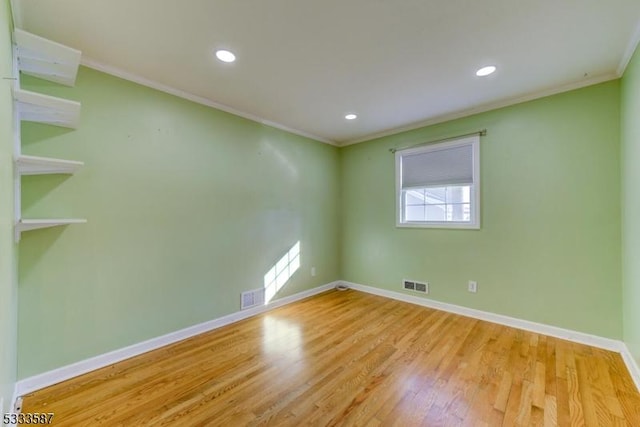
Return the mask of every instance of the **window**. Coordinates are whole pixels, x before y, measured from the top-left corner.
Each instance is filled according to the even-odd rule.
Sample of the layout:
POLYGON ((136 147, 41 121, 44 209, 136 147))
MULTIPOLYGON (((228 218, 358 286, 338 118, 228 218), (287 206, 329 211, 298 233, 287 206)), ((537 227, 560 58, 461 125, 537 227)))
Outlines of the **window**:
POLYGON ((479 177, 479 135, 446 142, 396 151, 397 213, 397 226, 404 227, 462 228, 480 228, 479 177))

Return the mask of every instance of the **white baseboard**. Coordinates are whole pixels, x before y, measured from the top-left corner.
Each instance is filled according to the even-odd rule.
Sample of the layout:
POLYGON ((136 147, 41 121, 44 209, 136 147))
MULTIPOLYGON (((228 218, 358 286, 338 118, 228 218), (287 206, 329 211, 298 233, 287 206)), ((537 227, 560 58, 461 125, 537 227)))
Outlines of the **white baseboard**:
POLYGON ((158 337, 101 355, 97 356, 21 380, 16 383, 14 394, 9 411, 14 411, 16 402, 23 395, 57 383, 173 343, 265 312, 326 291, 341 283, 352 289, 388 298, 491 322, 592 346, 620 353, 639 391, 640 391, 640 368, 627 347, 622 341, 615 340, 557 327, 465 307, 401 293, 345 281, 336 281, 274 301, 267 305, 237 312, 158 337))
POLYGON ((12 404, 12 410, 19 397, 37 390, 110 365, 118 362, 159 348, 227 325, 265 312, 323 292, 335 287, 340 282, 333 282, 315 288, 273 301, 266 305, 240 311, 154 338, 65 366, 20 380, 16 384, 16 390, 12 404))
POLYGON ((346 281, 341 281, 342 284, 352 289, 388 298, 436 309, 503 325, 546 335, 619 353, 623 359, 639 393, 640 391, 640 367, 623 341, 611 339, 553 326, 520 319, 438 301, 426 298, 410 295, 346 281))
POLYGON ((0 398, 0 425, 2 425, 2 421, 4 414, 8 414, 15 413, 16 403, 18 399, 17 390, 17 384, 14 384, 13 394, 10 400, 8 401, 9 405, 5 411, 5 398, 0 398))
POLYGON ((640 392, 640 367, 625 343, 622 343, 621 355, 624 361, 639 392, 640 392))
POLYGON ((521 319, 442 302, 426 298, 420 297, 349 282, 342 281, 343 284, 353 289, 376 295, 461 315, 516 328, 592 346, 620 353, 622 349, 622 341, 597 336, 521 319))
POLYGON ((11 404, 9 410, 10 412, 15 413, 20 412, 18 411, 17 410, 18 402, 20 398, 20 396, 18 393, 18 386, 17 381, 14 387, 14 392, 12 397, 11 404))
POLYGON ((4 415, 6 413, 16 413, 20 412, 16 410, 16 405, 19 399, 17 382, 16 384, 15 382, 14 387, 13 394, 9 403, 9 406, 5 412, 4 405, 4 399, 0 399, 0 415, 4 415))

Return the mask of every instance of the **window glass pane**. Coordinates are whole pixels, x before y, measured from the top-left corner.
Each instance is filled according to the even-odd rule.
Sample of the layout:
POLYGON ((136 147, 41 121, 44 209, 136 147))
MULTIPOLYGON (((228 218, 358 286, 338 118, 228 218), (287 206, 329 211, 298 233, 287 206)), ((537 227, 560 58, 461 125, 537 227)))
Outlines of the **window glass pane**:
POLYGON ((423 189, 419 189, 417 190, 407 190, 405 193, 405 203, 408 205, 423 205, 424 203, 424 191, 423 189))
POLYGON ((471 217, 470 206, 470 186, 449 186, 445 187, 433 187, 422 189, 405 190, 405 221, 428 221, 451 222, 469 222, 471 217))
POLYGON ((421 206, 406 206, 405 211, 405 221, 425 221, 425 208, 422 204, 421 206))
POLYGON ((454 221, 469 221, 470 216, 469 211, 470 204, 452 204, 448 206, 448 214, 449 220, 454 221))
POLYGON ((426 219, 429 221, 446 221, 446 205, 426 205, 426 219))
POLYGON ((445 203, 446 199, 446 187, 434 187, 430 188, 425 188, 425 192, 427 204, 440 204, 445 203))
POLYGON ((463 220, 469 222, 471 221, 471 205, 469 204, 465 204, 463 208, 464 213, 463 216, 463 220))
POLYGON ((470 203, 470 186, 451 186, 447 188, 447 203, 470 203))

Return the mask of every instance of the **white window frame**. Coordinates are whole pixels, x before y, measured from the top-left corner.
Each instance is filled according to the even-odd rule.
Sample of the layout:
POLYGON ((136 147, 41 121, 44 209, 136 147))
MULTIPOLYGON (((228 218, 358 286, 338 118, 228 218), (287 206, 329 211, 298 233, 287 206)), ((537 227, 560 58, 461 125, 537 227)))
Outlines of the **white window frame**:
POLYGON ((453 229, 480 229, 480 139, 479 135, 474 135, 418 147, 395 151, 396 175, 396 227, 409 228, 430 228, 453 229), (470 222, 438 221, 403 221, 404 213, 404 208, 402 198, 402 156, 419 154, 459 147, 461 146, 472 146, 472 154, 473 181, 470 192, 470 222))

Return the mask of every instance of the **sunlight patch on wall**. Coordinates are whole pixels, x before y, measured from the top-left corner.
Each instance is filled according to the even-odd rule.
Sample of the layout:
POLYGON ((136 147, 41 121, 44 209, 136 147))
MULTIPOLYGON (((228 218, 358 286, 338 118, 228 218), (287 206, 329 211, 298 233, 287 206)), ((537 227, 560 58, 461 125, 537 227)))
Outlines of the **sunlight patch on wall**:
POLYGON ((265 304, 270 302, 271 300, 284 285, 300 266, 300 241, 297 241, 290 249, 269 271, 264 277, 265 299, 265 304))

